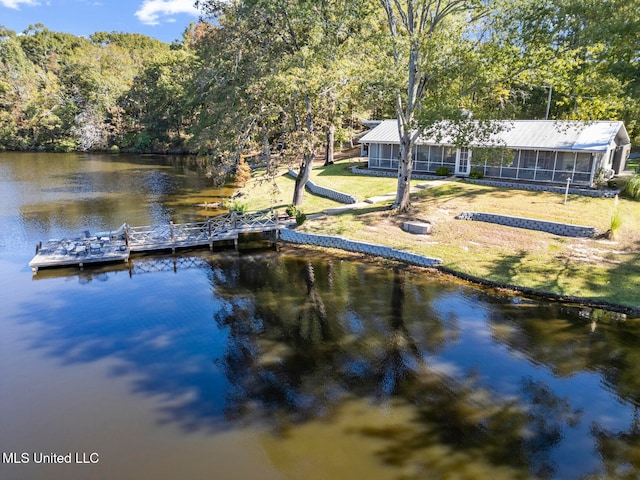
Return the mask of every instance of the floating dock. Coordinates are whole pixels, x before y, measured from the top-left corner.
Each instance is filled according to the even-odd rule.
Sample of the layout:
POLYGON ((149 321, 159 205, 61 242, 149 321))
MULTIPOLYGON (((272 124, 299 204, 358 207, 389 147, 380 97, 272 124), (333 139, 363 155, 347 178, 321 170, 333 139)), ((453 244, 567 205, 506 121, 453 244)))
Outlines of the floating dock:
POLYGON ((85 232, 84 237, 64 239, 51 239, 45 245, 39 244, 36 248, 36 256, 28 263, 35 274, 39 269, 72 266, 78 266, 82 268, 86 265, 100 263, 128 262, 130 254, 171 249, 172 253, 177 249, 207 246, 211 249, 216 242, 232 241, 237 249, 239 234, 273 232, 275 241, 282 225, 273 211, 262 211, 242 214, 234 212, 210 218, 205 222, 178 224, 171 223, 162 225, 133 227, 125 224, 115 231, 94 233, 85 232))

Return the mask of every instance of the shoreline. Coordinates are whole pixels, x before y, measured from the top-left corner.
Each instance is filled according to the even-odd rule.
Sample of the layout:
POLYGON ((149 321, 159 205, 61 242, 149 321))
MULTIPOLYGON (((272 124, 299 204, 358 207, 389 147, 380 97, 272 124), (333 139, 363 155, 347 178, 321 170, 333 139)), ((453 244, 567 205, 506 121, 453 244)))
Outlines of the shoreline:
POLYGON ((470 275, 442 266, 438 266, 433 268, 444 274, 463 280, 472 284, 505 291, 504 290, 529 297, 562 303, 573 304, 591 308, 595 308, 624 314, 634 318, 640 318, 640 307, 634 307, 605 301, 601 301, 584 297, 558 294, 515 285, 504 284, 483 278, 470 275))
POLYGON ((626 315, 634 319, 640 319, 640 307, 636 307, 583 297, 559 294, 511 284, 506 284, 460 272, 443 265, 432 266, 428 267, 410 264, 399 260, 382 256, 355 252, 334 247, 320 247, 315 245, 294 243, 293 242, 283 241, 290 250, 302 249, 318 251, 337 250, 345 257, 360 257, 376 262, 383 261, 389 261, 404 265, 409 268, 416 268, 422 270, 437 272, 439 275, 452 277, 469 284, 501 291, 536 299, 605 310, 626 315))
MULTIPOLYGON (((640 278, 640 211, 632 200, 595 198, 573 195, 567 203, 559 193, 507 189, 452 181, 437 181, 416 185, 412 195, 412 209, 407 214, 396 216, 389 212, 390 193, 396 184, 384 184, 379 177, 358 176, 356 186, 350 170, 354 160, 349 157, 328 167, 317 165, 311 178, 340 192, 348 191, 360 198, 374 200, 337 208, 311 194, 306 209, 309 220, 296 231, 328 237, 342 238, 346 241, 375 244, 411 254, 444 260, 437 268, 443 273, 479 285, 522 293, 528 296, 595 307, 628 314, 640 318, 640 292, 635 288, 640 278), (619 213, 622 223, 614 238, 604 240, 601 235, 575 238, 508 225, 480 222, 464 222, 458 219, 459 213, 468 211, 481 212, 572 226, 584 224, 587 216, 589 227, 597 233, 606 231, 611 227, 612 210, 619 213), (426 221, 435 227, 427 238, 402 231, 404 221, 426 221)), ((247 201, 255 208, 264 207, 271 201, 270 191, 245 188, 247 201)), ((281 192, 278 201, 284 205, 293 189, 293 181, 284 176, 278 183, 281 192)))

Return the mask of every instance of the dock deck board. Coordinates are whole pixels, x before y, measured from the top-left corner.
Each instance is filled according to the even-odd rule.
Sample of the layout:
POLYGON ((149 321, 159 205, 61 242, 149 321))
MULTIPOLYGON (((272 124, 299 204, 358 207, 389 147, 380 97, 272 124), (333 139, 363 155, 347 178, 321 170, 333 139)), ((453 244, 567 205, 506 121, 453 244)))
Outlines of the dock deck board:
POLYGON ((239 234, 277 231, 281 226, 273 212, 254 212, 241 215, 231 212, 231 213, 209 218, 206 222, 133 227, 125 224, 116 231, 97 234, 93 236, 87 235, 83 238, 73 238, 57 240, 49 240, 45 246, 38 246, 35 257, 28 263, 34 272, 41 268, 50 268, 70 266, 82 266, 90 264, 128 261, 130 254, 166 250, 172 250, 208 246, 212 248, 214 243, 233 240, 237 244, 239 234))

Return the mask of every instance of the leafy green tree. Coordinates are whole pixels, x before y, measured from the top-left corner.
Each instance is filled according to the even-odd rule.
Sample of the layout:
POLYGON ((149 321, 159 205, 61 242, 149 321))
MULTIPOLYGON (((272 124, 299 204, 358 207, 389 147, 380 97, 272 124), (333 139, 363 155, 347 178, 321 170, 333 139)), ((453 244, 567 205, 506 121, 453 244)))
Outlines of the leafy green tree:
POLYGON ((167 50, 164 55, 151 62, 135 79, 126 97, 125 106, 125 112, 138 119, 141 129, 152 137, 167 145, 160 150, 174 150, 182 147, 185 131, 192 120, 192 103, 188 95, 188 88, 193 70, 193 57, 192 52, 186 49, 167 50))
POLYGON ((312 2, 304 0, 280 0, 276 2, 260 0, 247 0, 234 2, 203 1, 198 3, 218 19, 220 27, 214 30, 215 45, 223 50, 223 55, 210 58, 205 70, 211 71, 215 83, 210 81, 208 95, 211 100, 201 118, 214 127, 200 128, 199 137, 218 152, 216 156, 236 162, 240 151, 251 148, 251 138, 259 138, 265 145, 274 142, 286 147, 282 159, 297 163, 298 173, 293 201, 293 205, 300 205, 312 165, 335 120, 336 100, 341 94, 340 87, 348 83, 342 64, 366 15, 365 2, 333 1, 312 2), (222 106, 231 114, 224 119, 220 110, 222 106))
MULTIPOLYGON (((0 122, 0 141, 3 148, 18 149, 83 150, 107 148, 115 142, 122 143, 128 132, 139 126, 125 118, 123 106, 136 78, 147 66, 170 54, 170 46, 142 35, 98 32, 89 39, 51 31, 42 25, 30 26, 21 36, 5 29, 0 29, 0 103, 3 107, 0 122)), ((156 101, 155 92, 151 92, 141 101, 144 105, 156 101)), ((176 76, 170 83, 178 89, 181 84, 181 79, 176 76)), ((190 72, 189 65, 183 64, 184 70, 190 72)), ((166 136, 164 131, 157 134, 166 136)), ((166 88, 166 82, 161 85, 166 88)))
POLYGON ((439 121, 462 118, 459 105, 460 98, 449 85, 459 82, 462 62, 468 57, 468 51, 478 44, 472 37, 473 29, 487 13, 485 3, 474 0, 448 0, 435 2, 427 0, 408 0, 404 2, 389 0, 379 0, 386 19, 386 49, 381 49, 383 59, 390 58, 392 67, 387 69, 394 78, 389 87, 394 91, 400 141, 397 192, 394 208, 399 212, 406 211, 410 205, 410 182, 413 168, 412 149, 418 137, 429 127, 438 125, 439 121))
POLYGON ((640 13, 634 0, 614 0, 606 3, 593 0, 556 0, 542 3, 529 0, 515 0, 501 6, 492 16, 490 34, 496 57, 502 57, 512 76, 501 83, 506 117, 523 118, 545 118, 548 112, 549 118, 590 120, 605 119, 623 119, 633 136, 637 123, 638 88, 636 80, 640 71, 637 49, 639 40, 640 13))

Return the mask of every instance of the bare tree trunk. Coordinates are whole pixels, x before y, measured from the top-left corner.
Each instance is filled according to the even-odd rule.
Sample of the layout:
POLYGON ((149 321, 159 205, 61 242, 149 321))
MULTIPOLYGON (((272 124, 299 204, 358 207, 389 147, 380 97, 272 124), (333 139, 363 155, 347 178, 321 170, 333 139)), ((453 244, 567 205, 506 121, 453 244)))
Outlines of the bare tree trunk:
POLYGON ((419 104, 420 90, 418 83, 419 44, 414 43, 410 52, 409 61, 409 68, 406 105, 403 109, 401 97, 399 95, 397 101, 398 125, 398 131, 400 143, 399 148, 398 179, 396 197, 394 204, 395 210, 400 213, 408 210, 410 206, 410 185, 413 167, 412 149, 418 134, 414 126, 415 113, 419 104), (415 131, 410 130, 414 128, 415 131))
POLYGON ((335 125, 331 124, 327 126, 326 134, 326 138, 325 161, 324 166, 330 165, 334 163, 334 158, 335 136, 335 125))
POLYGON ((308 180, 309 180, 310 174, 316 154, 315 148, 313 145, 313 131, 311 107, 309 95, 305 95, 306 123, 306 132, 309 138, 309 145, 306 146, 302 158, 299 171, 295 183, 293 198, 293 205, 298 206, 302 205, 305 187, 308 180))
POLYGON ((412 141, 410 132, 406 132, 401 135, 400 139, 398 175, 396 198, 393 207, 399 212, 405 212, 410 206, 410 184, 412 173, 413 164, 412 157, 412 141))
POLYGON ((265 158, 267 176, 271 176, 274 172, 273 173, 273 169, 270 146, 267 135, 265 130, 263 137, 263 154, 265 158))
POLYGON ((400 94, 397 100, 397 112, 400 147, 398 171, 398 188, 394 207, 399 213, 409 209, 409 188, 412 171, 412 148, 418 136, 418 127, 415 114, 418 110, 427 90, 432 77, 425 69, 422 46, 424 42, 432 41, 431 36, 445 19, 468 11, 474 6, 466 0, 406 0, 402 2, 395 0, 378 0, 386 12, 387 24, 392 40, 394 64, 396 68, 403 67, 402 57, 407 59, 407 85, 406 96, 403 102, 400 94))
POLYGON ((299 172, 295 182, 293 201, 293 206, 298 206, 302 205, 305 188, 306 184, 309 179, 315 154, 310 152, 303 155, 303 159, 301 163, 299 172))

